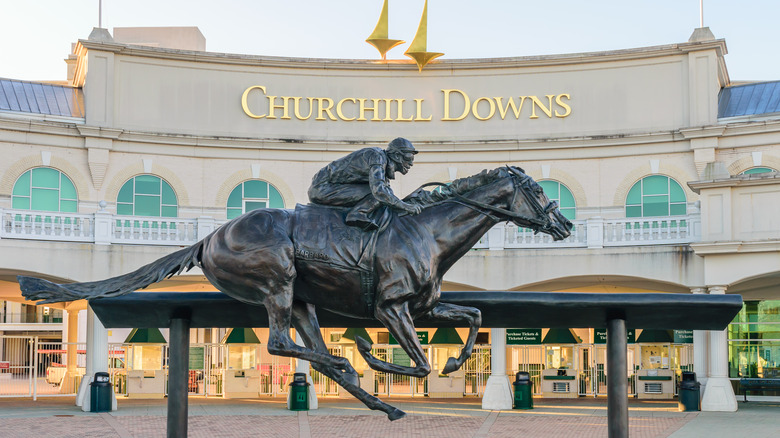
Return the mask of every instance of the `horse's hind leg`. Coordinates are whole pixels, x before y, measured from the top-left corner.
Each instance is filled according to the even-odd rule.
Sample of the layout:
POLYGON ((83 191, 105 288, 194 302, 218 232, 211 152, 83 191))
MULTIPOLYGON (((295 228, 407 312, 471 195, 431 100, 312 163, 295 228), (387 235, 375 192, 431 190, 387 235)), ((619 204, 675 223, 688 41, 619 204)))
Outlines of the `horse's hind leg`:
MULTIPOLYGON (((402 411, 381 401, 360 388, 356 373, 351 375, 336 368, 328 366, 319 362, 311 361, 312 367, 332 379, 371 409, 385 412, 391 421, 404 417, 406 414, 402 411)), ((327 347, 322 337, 313 305, 300 302, 294 302, 292 317, 294 326, 303 339, 306 345, 313 350, 328 355, 327 347)))
POLYGON ((292 299, 292 292, 291 287, 289 293, 279 289, 266 297, 263 303, 268 313, 269 321, 269 334, 267 349, 270 354, 282 356, 299 358, 314 363, 319 363, 337 370, 342 374, 354 376, 353 380, 357 381, 357 373, 347 359, 328 354, 327 348, 318 351, 297 345, 290 336, 291 316, 293 306, 292 299))

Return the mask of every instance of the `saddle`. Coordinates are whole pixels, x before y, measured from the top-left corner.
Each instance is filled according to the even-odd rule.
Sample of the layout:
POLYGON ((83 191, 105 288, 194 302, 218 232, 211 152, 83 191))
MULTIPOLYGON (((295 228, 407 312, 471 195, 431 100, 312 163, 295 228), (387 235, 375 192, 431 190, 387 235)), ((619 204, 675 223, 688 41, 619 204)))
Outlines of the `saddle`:
POLYGON ((378 232, 386 228, 386 223, 378 230, 365 231, 356 227, 346 225, 345 218, 350 209, 346 208, 310 204, 306 205, 297 204, 294 211, 294 223, 292 239, 294 243, 296 259, 326 263, 344 268, 373 272, 373 262, 378 232))
POLYGON ((373 314, 376 280, 374 270, 374 259, 378 234, 385 229, 389 221, 384 221, 380 229, 367 231, 345 224, 346 216, 350 209, 346 208, 310 204, 306 205, 297 204, 293 214, 293 229, 292 236, 296 260, 308 263, 322 263, 358 273, 360 277, 361 291, 369 314, 373 314))

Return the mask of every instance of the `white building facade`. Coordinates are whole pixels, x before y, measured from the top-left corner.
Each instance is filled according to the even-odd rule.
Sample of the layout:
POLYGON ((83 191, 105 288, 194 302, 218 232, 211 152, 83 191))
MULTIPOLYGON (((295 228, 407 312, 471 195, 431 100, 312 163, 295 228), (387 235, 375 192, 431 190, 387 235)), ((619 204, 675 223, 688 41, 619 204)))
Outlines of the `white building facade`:
MULTIPOLYGON (((704 385, 704 410, 735 410, 734 382, 743 377, 780 378, 780 290, 780 176, 780 82, 732 85, 724 60, 726 41, 700 36, 681 44, 575 55, 472 60, 439 60, 420 71, 410 63, 345 60, 273 58, 132 45, 114 41, 106 30, 97 30, 75 47, 68 87, 2 79, 0 98, 0 293, 3 299, 3 335, 31 334, 78 343, 78 312, 87 308, 83 302, 45 308, 23 303, 15 275, 35 275, 59 282, 97 280, 125 273, 200 239, 228 220, 254 208, 292 208, 308 201, 307 190, 313 174, 329 162, 363 146, 384 146, 395 137, 409 138, 420 152, 410 173, 392 182, 395 193, 404 196, 428 181, 446 182, 507 164, 518 165, 541 184, 576 226, 571 237, 560 243, 509 225, 496 226, 445 276, 443 289, 583 292, 740 293, 747 305, 726 332, 694 332, 693 356, 676 370, 693 368, 704 385)), ((597 380, 598 368, 582 361, 593 361, 599 350, 542 348, 540 354, 557 358, 597 380)), ((196 271, 151 286, 154 291, 206 291, 215 289, 196 271)), ((670 341, 665 354, 636 349, 637 370, 681 361, 670 341)), ((525 348, 511 342, 503 351, 506 375, 530 364, 525 348)), ((597 330, 576 330, 583 344, 597 345, 597 330)), ((507 342, 507 332, 494 329, 488 338, 496 345, 507 342)), ((578 381, 581 390, 598 396, 597 385, 578 381)), ((218 341, 208 330, 195 336, 201 342, 218 341)))

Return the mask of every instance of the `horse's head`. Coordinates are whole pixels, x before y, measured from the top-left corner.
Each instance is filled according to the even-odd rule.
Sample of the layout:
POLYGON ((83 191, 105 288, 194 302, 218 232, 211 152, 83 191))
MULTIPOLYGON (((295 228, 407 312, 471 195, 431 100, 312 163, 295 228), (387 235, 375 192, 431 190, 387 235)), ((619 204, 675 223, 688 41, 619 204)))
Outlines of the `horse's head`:
POLYGON ((514 181, 514 195, 509 208, 514 214, 511 218, 512 222, 519 226, 529 228, 537 232, 541 232, 551 235, 554 240, 562 240, 569 236, 573 226, 571 222, 563 216, 559 209, 557 201, 550 201, 539 184, 517 167, 506 166, 511 174, 514 181))

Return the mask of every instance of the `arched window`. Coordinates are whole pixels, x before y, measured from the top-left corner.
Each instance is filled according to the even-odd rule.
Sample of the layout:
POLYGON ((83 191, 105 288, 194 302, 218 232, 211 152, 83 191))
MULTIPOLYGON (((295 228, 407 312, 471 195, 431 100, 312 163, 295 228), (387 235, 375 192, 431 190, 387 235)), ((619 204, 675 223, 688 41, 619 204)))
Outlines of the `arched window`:
POLYGON ((764 173, 777 172, 774 169, 766 167, 755 167, 742 172, 741 174, 745 175, 746 174, 755 174, 764 173))
POLYGON ((681 186, 671 178, 661 175, 654 175, 643 178, 632 186, 627 196, 625 206, 627 218, 636 217, 674 216, 686 214, 686 196, 681 186))
POLYGON ((537 181, 551 201, 558 201, 559 205, 559 209, 564 216, 565 217, 570 220, 575 220, 576 216, 576 205, 575 200, 570 190, 564 185, 557 181, 550 180, 537 181))
POLYGON ((78 199, 75 187, 71 180, 63 173, 57 169, 46 167, 38 167, 30 170, 21 175, 14 185, 12 193, 12 208, 29 210, 73 213, 77 212, 78 199))
POLYGON ((250 211, 260 208, 284 208, 284 202, 282 197, 278 190, 272 185, 262 180, 249 180, 240 184, 233 189, 230 194, 227 203, 227 219, 232 219, 250 211))
POLYGON ((178 211, 177 197, 171 186, 165 181, 155 175, 139 175, 127 181, 121 188, 117 197, 117 214, 122 215, 161 217, 177 217, 178 211))

